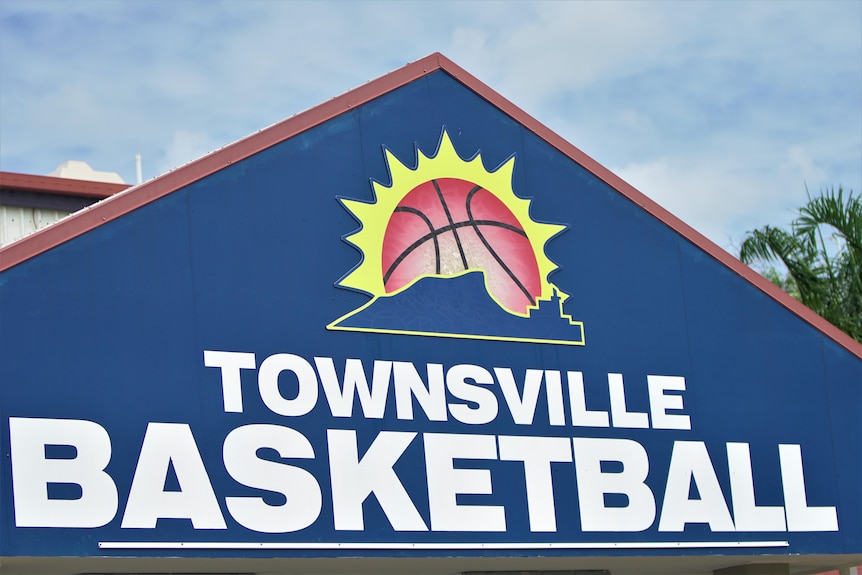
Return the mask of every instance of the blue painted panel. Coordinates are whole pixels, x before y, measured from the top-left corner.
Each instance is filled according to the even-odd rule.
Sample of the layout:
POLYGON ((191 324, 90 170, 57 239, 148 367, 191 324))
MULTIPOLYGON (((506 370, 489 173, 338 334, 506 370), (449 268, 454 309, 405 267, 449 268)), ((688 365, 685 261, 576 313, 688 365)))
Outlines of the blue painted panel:
POLYGON ((835 455, 835 489, 839 496, 839 505, 849 510, 841 519, 842 530, 845 530, 844 547, 846 553, 858 553, 858 549, 862 548, 862 512, 852 513, 854 506, 859 510, 860 485, 862 485, 862 461, 853 454, 862 454, 862 390, 862 385, 854 385, 853 382, 862 382, 862 364, 846 360, 846 353, 838 346, 829 340, 823 340, 823 356, 826 378, 826 392, 829 402, 832 448, 835 455))
MULTIPOLYGON (((407 85, 12 268, 0 275, 0 446, 3 450, 0 550, 1 555, 295 556, 694 554, 721 553, 851 553, 860 552, 860 361, 446 74, 438 72, 407 85), (531 199, 529 220, 567 227, 545 244, 544 253, 559 268, 546 279, 569 296, 561 311, 583 325, 584 341, 555 344, 333 330, 325 327, 369 302, 370 296, 341 285, 364 256, 349 240, 361 225, 339 199, 373 203, 372 183, 395 184, 383 147, 408 168, 436 151, 444 128, 463 161, 480 152, 486 173, 515 157, 511 183, 515 196, 531 199), (119 492, 115 515, 99 527, 24 526, 15 502, 10 452, 10 418, 95 421, 111 438, 111 459, 104 470, 119 492), (294 354, 323 377, 315 358, 331 358, 340 378, 348 359, 360 359, 370 381, 375 359, 414 367, 428 386, 429 372, 474 365, 494 380, 459 391, 450 381, 442 414, 430 418, 414 399, 411 419, 390 389, 379 417, 335 417, 321 388, 314 408, 300 416, 278 415, 258 391, 258 369, 275 354, 294 354), (287 426, 309 439, 314 458, 279 457, 271 445, 256 451, 256 458, 304 469, 320 486, 319 516, 302 528, 271 534, 247 528, 227 502, 232 498, 259 498, 272 509, 284 504, 285 497, 260 485, 248 487, 225 465, 224 438, 243 425, 287 426), (155 423, 189 425, 225 528, 197 528, 189 518, 159 517, 155 527, 123 527, 145 434, 155 423), (339 528, 330 474, 329 430, 355 430, 360 456, 388 431, 417 434, 391 468, 426 529, 392 527, 392 509, 371 496, 361 506, 364 528, 339 528), (587 454, 547 465, 555 507, 554 526, 531 524, 539 515, 527 497, 540 491, 528 482, 523 461, 501 460, 502 436, 577 439, 597 438, 608 455, 599 468, 610 483, 623 467, 612 451, 621 444, 648 458, 649 474, 628 484, 641 491, 597 493, 603 503, 583 501, 577 488, 587 486, 587 454), (741 528, 743 511, 734 508, 728 450, 748 444, 756 506, 775 510, 788 504, 782 477, 800 479, 792 455, 801 451, 806 509, 837 518, 838 530, 741 528), (606 427, 573 427, 567 372, 582 374, 588 410, 614 412, 608 382, 624 381, 626 407, 646 428, 622 425, 616 411, 606 427), (453 466, 458 479, 441 483, 454 499, 448 508, 429 485, 426 457, 437 440, 461 433, 451 450, 490 438, 491 454, 457 458, 453 466), (517 423, 496 368, 510 368, 522 394, 526 370, 546 370, 531 425, 517 423), (204 366, 204 350, 253 354, 255 368, 240 370, 241 409, 226 409, 219 368, 204 366), (669 415, 690 417, 690 429, 665 429, 651 411, 648 376, 685 378, 685 390, 670 391, 669 415), (655 500, 655 510, 641 528, 627 524, 591 529, 590 502, 608 516, 646 494, 655 500), (683 476, 699 448, 708 456, 687 486, 666 489, 670 467, 683 476), (446 523, 447 512, 473 512, 483 506, 493 509, 476 529, 446 523), (485 423, 467 423, 456 418, 457 406, 475 415, 492 397, 499 411, 485 423), (210 547, 170 549, 154 542, 208 543, 210 547), (493 514, 505 513, 505 531, 495 531, 493 514), (674 531, 673 512, 689 518, 674 531)), ((188 493, 186 460, 172 461, 158 489, 188 493)), ((442 316, 458 307, 450 290, 438 293, 423 279, 429 308, 442 316)), ((275 388, 288 401, 300 393, 296 376, 284 372, 275 388)), ((19 456, 19 462, 76 456, 50 444, 44 453, 19 456)), ((49 485, 47 499, 80 497, 73 483, 49 485)), ((463 290, 479 284, 465 276, 447 281, 463 290)))

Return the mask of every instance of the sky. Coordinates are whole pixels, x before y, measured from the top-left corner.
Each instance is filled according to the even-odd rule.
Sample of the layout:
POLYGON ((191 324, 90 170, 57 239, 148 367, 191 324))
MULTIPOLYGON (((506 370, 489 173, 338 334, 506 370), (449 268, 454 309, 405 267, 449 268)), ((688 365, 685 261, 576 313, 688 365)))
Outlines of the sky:
POLYGON ((788 225, 807 196, 834 186, 862 192, 862 0, 818 1, 727 1, 351 2, 108 0, 0 0, 0 170, 45 175, 67 160, 84 160, 95 170, 118 172, 127 183, 135 183, 135 154, 140 153, 146 181, 437 50, 722 247, 734 253, 746 231, 766 225, 788 225))

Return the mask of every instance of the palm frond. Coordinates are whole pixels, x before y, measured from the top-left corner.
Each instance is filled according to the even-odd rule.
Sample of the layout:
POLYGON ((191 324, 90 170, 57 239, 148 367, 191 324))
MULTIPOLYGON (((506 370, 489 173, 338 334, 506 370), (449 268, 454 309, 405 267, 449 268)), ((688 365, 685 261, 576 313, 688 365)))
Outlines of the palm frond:
POLYGON ((787 278, 778 278, 777 285, 795 288, 801 302, 862 343, 862 200, 851 191, 845 196, 843 188, 839 186, 837 192, 833 188, 809 200, 799 211, 799 215, 792 223, 789 232, 776 227, 768 226, 748 232, 740 248, 740 259, 747 264, 762 262, 780 262, 787 269, 787 278), (835 248, 827 244, 827 239, 837 236, 840 240, 835 248))

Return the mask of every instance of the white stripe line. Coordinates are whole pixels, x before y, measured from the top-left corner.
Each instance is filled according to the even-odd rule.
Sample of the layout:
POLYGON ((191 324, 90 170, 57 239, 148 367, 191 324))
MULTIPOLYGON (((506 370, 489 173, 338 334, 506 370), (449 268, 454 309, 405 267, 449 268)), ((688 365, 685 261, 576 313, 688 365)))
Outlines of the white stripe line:
POLYGON ((736 548, 760 548, 789 547, 789 541, 744 541, 698 542, 681 541, 683 542, 643 542, 555 543, 333 543, 263 542, 99 542, 99 549, 230 549, 239 550, 243 549, 280 550, 480 550, 584 549, 663 549, 736 548))

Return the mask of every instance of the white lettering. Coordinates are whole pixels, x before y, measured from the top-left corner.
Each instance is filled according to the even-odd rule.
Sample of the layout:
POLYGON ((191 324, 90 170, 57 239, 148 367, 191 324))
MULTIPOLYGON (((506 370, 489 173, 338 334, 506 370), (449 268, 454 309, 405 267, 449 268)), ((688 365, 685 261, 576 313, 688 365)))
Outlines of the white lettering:
POLYGON ((668 409, 679 410, 683 409, 683 400, 681 395, 666 395, 665 391, 685 391, 685 378, 673 376, 647 375, 647 379, 650 402, 650 412, 653 428, 658 429, 668 429, 691 430, 690 415, 680 414, 667 414, 668 409))
POLYGON ((727 450, 733 512, 736 531, 758 531, 762 532, 786 530, 784 509, 780 506, 757 506, 755 500, 754 484, 750 451, 748 443, 727 443, 727 450))
POLYGON ((221 376, 224 410, 228 412, 241 413, 243 409, 242 404, 241 381, 240 369, 255 369, 256 365, 255 355, 253 353, 231 352, 204 350, 204 366, 209 367, 217 367, 221 369, 221 376))
POLYGON ((573 442, 579 504, 582 530, 586 532, 604 531, 617 532, 636 532, 648 529, 655 519, 656 506, 653 494, 645 483, 649 470, 649 459, 642 445, 632 440, 608 438, 574 438, 573 442), (626 506, 607 506, 605 494, 615 494, 625 496, 628 500, 626 506), (622 468, 618 471, 602 471, 602 462, 619 463, 622 468))
POLYGON ((285 499, 285 503, 278 505, 270 505, 261 497, 229 497, 225 499, 228 510, 237 522, 249 529, 265 533, 281 533, 298 531, 311 525, 319 516, 322 506, 321 490, 314 476, 306 470, 281 463, 258 458, 256 454, 259 449, 267 448, 275 450, 281 458, 314 459, 314 451, 310 442, 299 432, 283 426, 259 424, 242 426, 231 431, 226 438, 223 447, 223 458, 226 470, 236 481, 246 486, 281 494, 285 499))
POLYGON ((807 501, 800 445, 779 445, 779 454, 785 504, 788 531, 838 531, 837 513, 835 507, 809 507, 807 501))
POLYGON ((443 366, 439 364, 427 364, 428 386, 422 380, 413 364, 408 362, 393 362, 397 418, 404 420, 413 420, 413 400, 414 396, 427 417, 431 421, 447 421, 446 399, 443 366))
POLYGON ((572 425, 584 427, 609 427, 609 417, 607 412, 601 411, 587 411, 584 385, 583 372, 568 371, 567 375, 567 379, 569 395, 569 401, 572 414, 572 425))
POLYGON ((123 528, 155 528, 158 518, 190 519, 195 529, 226 529, 225 523, 191 430, 187 424, 164 423, 149 423, 144 439, 121 526, 123 528), (180 488, 176 491, 165 491, 165 483, 172 465, 180 488))
POLYGON ((276 414, 284 416, 302 416, 308 413, 315 407, 318 396, 318 383, 316 374, 311 364, 302 357, 291 354, 276 354, 269 357, 261 364, 258 375, 258 379, 260 395, 266 406, 276 414), (279 386, 279 376, 286 371, 292 372, 296 376, 297 390, 296 395, 291 399, 287 399, 281 394, 279 386))
POLYGON ((511 414, 515 423, 519 425, 531 425, 535 414, 539 392, 544 374, 543 370, 527 369, 525 376, 523 390, 523 394, 519 393, 511 368, 493 368, 511 414))
POLYGON ((554 437, 500 436, 498 440, 501 460, 523 462, 525 475, 527 500, 530 528, 531 532, 555 532, 557 528, 551 467, 551 462, 572 462, 572 450, 568 438, 554 437))
POLYGON ((549 424, 556 426, 565 426, 565 414, 562 390, 561 375, 559 371, 549 370, 544 373, 545 380, 549 418, 549 424))
POLYGON ((354 396, 358 395, 363 416, 367 419, 383 419, 388 394, 392 368, 392 362, 376 360, 373 365, 372 383, 370 390, 361 360, 357 359, 346 359, 345 366, 343 385, 339 386, 333 360, 327 357, 315 357, 314 359, 324 392, 333 417, 353 417, 354 396))
POLYGON ((449 411, 455 419, 463 423, 477 425, 489 423, 496 418, 498 411, 497 398, 491 390, 479 386, 484 385, 492 385, 494 381, 492 375, 485 369, 476 365, 465 364, 454 366, 447 371, 446 378, 447 388, 452 395, 459 399, 476 404, 475 407, 464 404, 449 404, 449 411), (472 380, 473 384, 467 381, 472 380))
POLYGON ((427 531, 427 527, 396 474, 393 467, 415 437, 416 433, 381 431, 360 460, 355 431, 331 429, 327 432, 335 530, 364 530, 363 502, 373 493, 394 529, 398 531, 427 531))
POLYGON ((492 491, 490 469, 455 469, 454 459, 488 460, 497 459, 496 436, 485 435, 441 434, 425 433, 424 440, 431 525, 433 531, 479 531, 502 532, 506 530, 505 515, 503 506, 477 505, 459 505, 456 498, 460 494, 491 495, 492 491))
POLYGON ((683 532, 687 523, 708 523, 711 531, 734 531, 734 525, 704 442, 695 441, 675 441, 673 447, 659 526, 659 531, 674 532, 683 532), (692 481, 700 498, 690 499, 692 481))
POLYGON ((608 380, 609 392, 610 398, 611 416, 614 427, 623 428, 649 428, 649 422, 647 413, 633 412, 628 412, 626 406, 626 400, 624 384, 622 375, 617 373, 608 373, 608 380))
POLYGON ((19 527, 61 527, 92 528, 104 526, 114 518, 118 507, 118 492, 113 480, 105 471, 111 457, 111 440, 106 430, 95 422, 79 420, 40 419, 10 417, 9 421, 10 445, 15 523, 19 527), (75 499, 54 499, 49 496, 49 484, 70 484, 79 486, 81 495, 75 499), (74 458, 48 458, 46 452, 47 446, 65 446, 74 450, 74 458))

